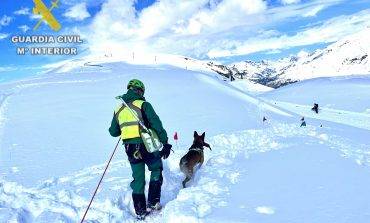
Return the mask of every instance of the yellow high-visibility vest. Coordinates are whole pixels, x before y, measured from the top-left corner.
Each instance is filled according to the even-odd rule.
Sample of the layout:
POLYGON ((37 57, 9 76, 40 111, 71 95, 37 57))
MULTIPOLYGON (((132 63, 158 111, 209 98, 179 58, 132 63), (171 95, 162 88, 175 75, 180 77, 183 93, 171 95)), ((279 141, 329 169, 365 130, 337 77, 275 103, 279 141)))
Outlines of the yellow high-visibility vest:
MULTIPOLYGON (((139 122, 133 115, 129 109, 123 104, 119 106, 118 106, 115 111, 115 116, 119 124, 121 131, 121 139, 124 140, 135 138, 140 138, 140 127, 139 122)), ((136 115, 142 123, 144 123, 141 110, 142 106, 145 101, 141 100, 136 100, 128 104, 127 102, 127 104, 136 115)))

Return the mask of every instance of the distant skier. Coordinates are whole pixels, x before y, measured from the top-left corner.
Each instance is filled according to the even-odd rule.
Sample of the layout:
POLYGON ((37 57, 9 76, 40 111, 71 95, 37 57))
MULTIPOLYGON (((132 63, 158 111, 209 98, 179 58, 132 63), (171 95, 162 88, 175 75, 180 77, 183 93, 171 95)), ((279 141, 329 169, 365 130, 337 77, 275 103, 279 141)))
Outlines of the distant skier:
POLYGON ((319 105, 316 103, 314 103, 314 105, 311 110, 315 111, 318 115, 319 109, 319 105))
POLYGON ((263 122, 264 124, 267 120, 265 116, 263 118, 263 122))
POLYGON ((306 123, 304 117, 301 118, 301 123, 300 127, 305 127, 306 125, 306 123))
POLYGON ((145 87, 141 80, 134 79, 129 81, 127 88, 127 93, 121 97, 136 114, 137 112, 137 117, 144 123, 146 127, 153 129, 157 134, 160 140, 164 145, 162 150, 150 153, 146 149, 140 135, 140 127, 138 122, 129 110, 125 105, 120 105, 115 110, 109 131, 113 137, 121 136, 132 171, 133 180, 130 184, 133 191, 132 197, 136 214, 138 219, 142 220, 153 210, 160 210, 161 206, 160 202, 161 188, 163 180, 162 173, 163 167, 161 158, 167 159, 170 154, 172 145, 168 144, 168 139, 167 134, 162 125, 161 121, 155 112, 151 104, 145 101, 144 95, 145 87), (148 205, 146 205, 145 188, 145 165, 147 165, 150 172, 151 172, 148 195, 148 205))

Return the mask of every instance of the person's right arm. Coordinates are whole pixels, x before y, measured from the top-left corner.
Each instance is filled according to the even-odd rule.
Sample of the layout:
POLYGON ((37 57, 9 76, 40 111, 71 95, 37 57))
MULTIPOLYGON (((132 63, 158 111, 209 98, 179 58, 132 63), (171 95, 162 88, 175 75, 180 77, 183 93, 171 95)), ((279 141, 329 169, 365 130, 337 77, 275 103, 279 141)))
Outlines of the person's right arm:
POLYGON ((111 125, 109 129, 109 132, 111 136, 116 137, 120 136, 121 134, 121 130, 118 122, 117 121, 116 116, 115 118, 115 114, 113 114, 113 119, 112 117, 111 125))

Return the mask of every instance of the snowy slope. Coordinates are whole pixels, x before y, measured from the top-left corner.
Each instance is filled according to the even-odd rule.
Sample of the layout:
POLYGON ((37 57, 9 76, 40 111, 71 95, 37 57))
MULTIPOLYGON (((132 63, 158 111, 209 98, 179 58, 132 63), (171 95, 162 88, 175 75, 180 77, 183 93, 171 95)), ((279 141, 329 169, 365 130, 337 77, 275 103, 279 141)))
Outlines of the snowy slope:
POLYGON ((370 107, 370 93, 368 89, 370 85, 370 77, 367 75, 352 75, 354 76, 338 77, 318 78, 310 80, 306 80, 301 82, 292 84, 275 90, 272 92, 267 92, 262 96, 274 100, 279 100, 299 104, 306 104, 311 106, 314 102, 319 103, 321 108, 328 108, 342 110, 348 110, 361 113, 370 113, 369 109, 370 107), (291 97, 293 93, 295 97, 291 97))
POLYGON ((66 73, 74 69, 86 70, 91 69, 97 71, 103 72, 107 69, 102 65, 109 63, 124 62, 128 64, 137 65, 166 66, 167 65, 193 71, 200 71, 204 73, 209 73, 213 74, 216 73, 220 74, 220 77, 228 78, 230 74, 226 67, 218 63, 200 60, 188 57, 168 54, 156 54, 145 52, 119 52, 115 51, 113 52, 108 52, 104 54, 91 54, 78 59, 63 61, 52 64, 45 65, 46 73, 66 73))
MULTIPOLYGON (((232 86, 208 72, 196 72, 164 65, 143 66, 102 60, 100 64, 95 61, 94 66, 85 66, 86 61, 80 61, 72 66, 63 64, 43 78, 1 85, 0 128, 1 168, 0 199, 0 222, 78 222, 81 217, 116 140, 110 137, 107 131, 116 102, 113 97, 122 93, 128 80, 135 77, 143 80, 147 88, 147 98, 154 106, 170 136, 177 130, 180 138, 178 146, 174 145, 175 152, 164 163, 164 181, 162 202, 165 206, 162 212, 148 218, 147 222, 356 222, 367 222, 370 215, 370 209, 367 204, 370 198, 369 185, 370 152, 367 129, 344 125, 339 121, 326 121, 319 118, 307 119, 309 125, 305 128, 299 128, 299 112, 276 104, 273 97, 279 97, 279 92, 271 91, 260 99, 232 86), (188 188, 181 189, 182 176, 177 164, 190 146, 194 130, 206 132, 206 140, 212 145, 213 151, 205 151, 205 161, 188 188), (267 123, 262 123, 262 116, 268 117, 267 123)), ((134 222, 130 188, 131 174, 125 153, 120 148, 87 217, 90 222, 134 222)), ((367 100, 358 101, 357 107, 367 107, 367 100)), ((365 97, 369 90, 365 82, 363 90, 365 97)), ((296 94, 292 91, 285 93, 294 99, 296 94)))
POLYGON ((262 95, 266 99, 277 106, 294 112, 303 116, 323 120, 339 123, 364 129, 370 130, 370 102, 368 99, 370 96, 370 78, 367 74, 366 76, 352 76, 342 77, 320 78, 305 81, 280 88, 275 91, 270 93, 268 92, 262 95), (315 114, 311 109, 314 103, 319 103, 319 114, 315 114))
MULTIPOLYGON (((226 83, 206 74, 197 73, 170 67, 163 67, 156 69, 146 66, 127 65, 120 63, 106 63, 99 67, 94 68, 76 67, 68 75, 64 73, 46 78, 17 83, 6 87, 2 90, 10 94, 3 103, 2 139, 1 144, 5 154, 11 161, 19 164, 17 174, 11 174, 11 179, 21 180, 25 183, 33 183, 41 177, 49 177, 77 170, 94 163, 103 161, 108 153, 104 149, 112 140, 107 134, 112 114, 117 102, 114 97, 124 92, 126 82, 135 77, 141 79, 147 84, 147 98, 157 110, 170 134, 177 130, 181 134, 190 134, 197 129, 205 131, 213 135, 258 126, 260 118, 264 109, 275 110, 270 105, 260 109, 261 111, 250 116, 244 114, 250 111, 254 111, 258 108, 259 100, 235 90, 229 88, 226 83), (44 170, 51 163, 43 161, 45 153, 51 153, 49 158, 55 168, 53 173, 44 170), (65 168, 66 161, 76 163, 71 169, 65 168), (217 120, 217 129, 212 126, 212 120, 217 120), (82 157, 88 157, 82 161, 78 160, 82 157), (31 175, 38 171, 37 177, 31 175), (39 165, 32 165, 36 161, 39 165), (27 133, 32 132, 32 136, 27 133), (94 144, 94 148, 89 147, 94 144)), ((6 161, 4 166, 11 167, 6 161)))
POLYGON ((273 88, 268 87, 261 84, 256 83, 246 79, 238 80, 238 79, 236 80, 228 83, 231 85, 243 91, 244 92, 254 95, 259 94, 273 90, 273 88))

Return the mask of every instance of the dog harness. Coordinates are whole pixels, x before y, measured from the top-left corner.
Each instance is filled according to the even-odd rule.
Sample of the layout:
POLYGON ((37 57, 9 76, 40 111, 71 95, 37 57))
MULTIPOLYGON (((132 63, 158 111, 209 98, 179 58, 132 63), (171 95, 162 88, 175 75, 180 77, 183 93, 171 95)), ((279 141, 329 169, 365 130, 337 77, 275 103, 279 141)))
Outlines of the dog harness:
POLYGON ((191 151, 191 150, 203 153, 203 149, 199 148, 190 148, 189 151, 191 151))

